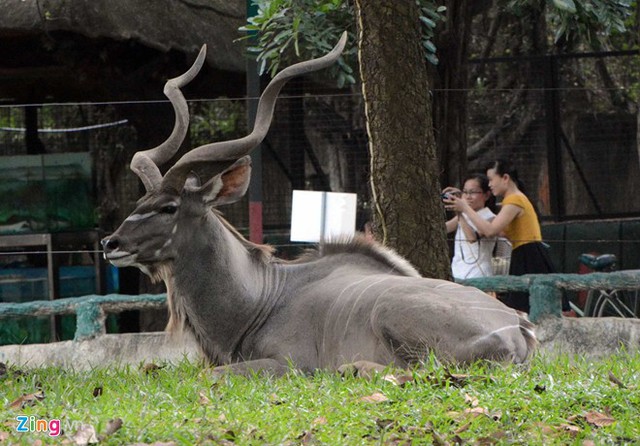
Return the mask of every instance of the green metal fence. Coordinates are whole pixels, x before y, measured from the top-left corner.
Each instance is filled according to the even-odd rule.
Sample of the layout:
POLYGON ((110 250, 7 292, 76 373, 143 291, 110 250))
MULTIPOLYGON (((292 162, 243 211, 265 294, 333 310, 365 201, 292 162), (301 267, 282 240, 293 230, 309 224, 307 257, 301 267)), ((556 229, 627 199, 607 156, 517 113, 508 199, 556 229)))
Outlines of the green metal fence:
POLYGON ((76 328, 74 340, 83 340, 98 336, 106 332, 105 323, 106 315, 119 313, 123 311, 147 309, 158 309, 166 307, 166 294, 123 295, 115 294, 108 295, 90 295, 72 298, 64 298, 51 301, 45 300, 20 303, 0 303, 0 319, 30 316, 36 317, 41 316, 76 314, 76 328))
POLYGON ((625 270, 607 273, 573 274, 544 274, 516 276, 496 276, 463 280, 459 281, 459 283, 476 287, 484 291, 504 292, 515 291, 528 291, 530 295, 530 310, 529 317, 531 321, 535 322, 546 316, 561 316, 562 292, 567 291, 597 290, 601 289, 632 290, 640 289, 640 270, 625 270))

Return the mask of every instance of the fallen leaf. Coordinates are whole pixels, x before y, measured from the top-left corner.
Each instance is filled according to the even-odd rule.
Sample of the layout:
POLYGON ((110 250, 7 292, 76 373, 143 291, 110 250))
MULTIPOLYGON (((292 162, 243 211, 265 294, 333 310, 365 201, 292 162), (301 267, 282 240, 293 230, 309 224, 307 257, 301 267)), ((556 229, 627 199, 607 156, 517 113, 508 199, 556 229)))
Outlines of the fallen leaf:
POLYGON ((385 402, 389 400, 384 394, 377 392, 367 396, 362 397, 361 396, 360 401, 365 402, 378 403, 385 402))
POLYGON ((396 424, 396 421, 391 419, 376 419, 376 424, 380 429, 385 430, 386 430, 392 427, 396 424))
POLYGON ((467 394, 465 394, 465 403, 469 404, 472 407, 477 407, 479 404, 479 400, 475 397, 473 397, 467 394))
POLYGON ((9 438, 9 433, 4 431, 0 431, 0 442, 4 441, 9 438))
POLYGON ((24 394, 20 397, 9 404, 8 407, 12 409, 22 409, 26 407, 35 405, 38 401, 42 401, 45 398, 44 391, 40 390, 40 391, 30 394, 24 394))
POLYGON ((147 374, 147 375, 151 374, 153 376, 157 376, 159 370, 163 368, 163 366, 159 366, 153 363, 146 363, 142 368, 143 373, 147 374))
POLYGON ((471 423, 465 423, 465 424, 461 426, 453 432, 457 434, 458 434, 463 432, 467 430, 468 430, 471 425, 471 423))
POLYGON ((200 391, 198 395, 199 395, 199 397, 198 401, 200 405, 209 405, 211 402, 209 398, 205 395, 204 391, 200 391))
POLYGON ((314 444, 315 440, 314 436, 312 432, 306 432, 306 431, 296 438, 301 442, 299 443, 304 445, 308 444, 314 444))
POLYGON ((475 417, 482 415, 484 415, 496 421, 500 419, 502 415, 501 411, 491 412, 485 408, 479 407, 469 408, 464 410, 464 413, 473 415, 475 417))
POLYGON ((492 380, 492 378, 486 376, 480 375, 475 376, 466 374, 455 374, 450 372, 449 370, 445 369, 444 378, 438 378, 431 376, 427 376, 423 378, 423 379, 431 384, 439 385, 443 386, 448 385, 452 385, 456 387, 463 387, 470 382, 472 382, 492 380))
POLYGON ((597 427, 603 427, 612 425, 615 421, 615 419, 609 415, 593 411, 585 413, 585 418, 587 422, 597 427))
POLYGON ((463 411, 466 414, 477 415, 475 416, 484 415, 489 416, 489 412, 487 409, 480 407, 474 407, 472 408, 468 408, 463 411))
POLYGON ((579 426, 568 424, 564 424, 564 423, 559 425, 560 428, 574 436, 578 434, 581 430, 579 426))
POLYGON ((82 424, 77 431, 72 437, 74 444, 78 446, 86 446, 89 444, 94 444, 99 442, 96 436, 96 432, 94 426, 87 424, 82 424))
POLYGON ((540 422, 534 424, 534 425, 538 431, 545 435, 549 435, 554 434, 557 430, 552 426, 550 426, 540 422))
POLYGON ((583 446, 595 446, 595 442, 592 440, 583 440, 582 445, 583 446))
POLYGON ((312 421, 312 426, 315 427, 321 425, 327 424, 328 422, 328 420, 324 417, 318 417, 312 421))
POLYGON ((455 386, 462 387, 466 385, 470 380, 471 379, 470 375, 462 374, 452 374, 448 372, 446 374, 446 379, 452 384, 455 386))
POLYGON ((390 374, 383 376, 383 380, 387 381, 400 387, 405 387, 406 383, 414 381, 414 380, 413 376, 409 374, 404 373, 402 374, 396 375, 390 374))
POLYGON ((625 389, 627 388, 624 383, 622 383, 610 370, 608 373, 609 380, 613 383, 617 385, 619 387, 625 389))
POLYGON ((117 431, 121 428, 123 424, 123 420, 120 418, 116 418, 114 419, 110 419, 108 423, 107 424, 105 431, 103 435, 106 437, 111 435, 117 431))

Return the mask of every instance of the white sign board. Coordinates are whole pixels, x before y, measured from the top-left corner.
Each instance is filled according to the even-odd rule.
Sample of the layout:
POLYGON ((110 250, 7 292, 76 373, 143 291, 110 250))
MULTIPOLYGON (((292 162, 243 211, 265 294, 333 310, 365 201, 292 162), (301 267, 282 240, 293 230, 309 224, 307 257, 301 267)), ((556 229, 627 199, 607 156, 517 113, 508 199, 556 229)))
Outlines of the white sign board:
POLYGON ((295 190, 293 192, 291 227, 290 241, 303 242, 318 242, 322 240, 354 235, 355 230, 357 194, 295 190))

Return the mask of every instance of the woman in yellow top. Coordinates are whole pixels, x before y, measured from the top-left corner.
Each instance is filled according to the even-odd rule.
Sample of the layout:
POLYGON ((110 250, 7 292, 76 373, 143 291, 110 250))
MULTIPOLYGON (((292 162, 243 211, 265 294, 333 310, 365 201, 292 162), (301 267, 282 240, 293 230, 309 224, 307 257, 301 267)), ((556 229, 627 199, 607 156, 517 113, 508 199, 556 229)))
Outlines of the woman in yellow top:
MULTIPOLYGON (((493 220, 488 221, 480 217, 468 204, 465 200, 454 197, 450 200, 445 201, 447 209, 465 214, 476 227, 479 234, 484 237, 494 237, 500 235, 504 235, 511 241, 513 249, 511 256, 509 275, 517 275, 547 273, 554 273, 555 269, 549 256, 547 247, 542 243, 541 231, 539 221, 533 205, 523 192, 516 171, 510 164, 503 160, 496 160, 487 167, 487 176, 489 180, 489 187, 494 195, 503 197, 500 211, 493 220)), ((529 312, 529 293, 517 292, 510 292, 503 299, 505 304, 520 311, 529 312)))

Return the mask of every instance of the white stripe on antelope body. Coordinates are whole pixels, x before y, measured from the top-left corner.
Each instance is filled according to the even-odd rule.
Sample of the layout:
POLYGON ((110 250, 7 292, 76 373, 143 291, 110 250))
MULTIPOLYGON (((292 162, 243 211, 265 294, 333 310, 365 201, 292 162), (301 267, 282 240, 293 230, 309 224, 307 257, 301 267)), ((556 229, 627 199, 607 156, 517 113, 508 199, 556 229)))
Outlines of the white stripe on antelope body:
POLYGON ((335 48, 326 56, 287 67, 272 80, 260 99, 253 133, 237 140, 208 144, 189 151, 162 176, 158 166, 168 161, 180 146, 188 128, 188 108, 180 89, 196 75, 204 61, 206 46, 202 49, 194 65, 182 76, 168 81, 164 89, 176 112, 176 124, 170 137, 158 147, 134 154, 130 168, 140 177, 147 191, 134 211, 113 234, 102 241, 106 258, 117 266, 136 266, 154 279, 166 282, 170 317, 168 329, 192 331, 207 359, 217 365, 225 365, 233 371, 264 370, 280 373, 290 364, 302 370, 335 369, 346 363, 365 361, 404 367, 420 361, 432 351, 441 359, 466 362, 482 358, 523 362, 535 346, 532 324, 513 310, 479 290, 449 282, 421 277, 407 261, 384 247, 361 238, 321 245, 320 250, 290 263, 274 258, 271 248, 247 241, 212 208, 240 200, 248 187, 250 172, 249 152, 261 142, 269 127, 277 95, 287 79, 329 66, 340 56, 346 40, 345 34, 335 48), (202 185, 188 174, 200 162, 231 159, 236 163, 202 185))

